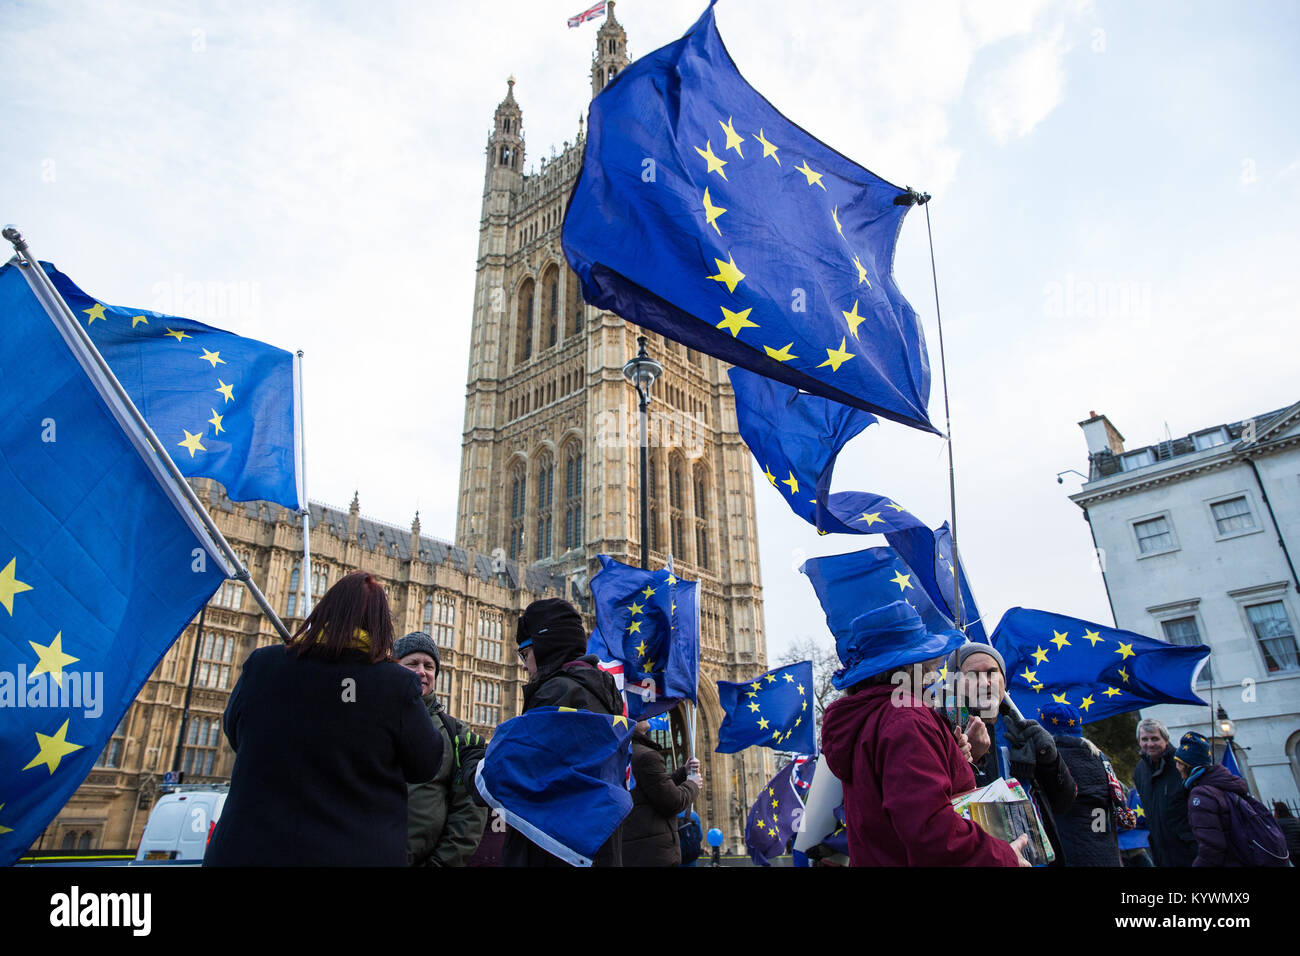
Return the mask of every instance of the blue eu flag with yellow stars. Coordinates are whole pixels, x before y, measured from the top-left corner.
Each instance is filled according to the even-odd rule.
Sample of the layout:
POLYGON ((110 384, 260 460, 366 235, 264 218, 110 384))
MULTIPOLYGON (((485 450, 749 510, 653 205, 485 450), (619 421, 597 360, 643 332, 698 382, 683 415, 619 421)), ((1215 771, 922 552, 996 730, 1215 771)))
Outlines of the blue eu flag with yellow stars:
POLYGON ((586 301, 731 364, 913 427, 936 432, 927 415, 930 369, 921 325, 891 275, 895 245, 908 205, 895 202, 908 194, 835 151, 783 116, 740 76, 718 35, 711 5, 683 38, 633 62, 593 100, 582 169, 567 209, 562 239, 567 261, 580 279, 586 301))
POLYGON ((915 578, 938 609, 950 620, 957 620, 954 589, 955 575, 960 574, 963 631, 970 640, 987 644, 986 632, 968 580, 964 561, 954 561, 954 545, 948 523, 946 521, 935 531, 918 522, 916 526, 887 532, 885 538, 915 572, 915 578))
POLYGON ((748 814, 745 835, 745 845, 755 866, 769 866, 771 860, 784 854, 791 838, 801 824, 804 808, 804 799, 798 788, 801 778, 796 771, 807 763, 813 763, 805 758, 798 758, 795 762, 785 765, 763 788, 748 814))
POLYGON ((837 640, 846 639, 851 633, 853 620, 864 613, 902 600, 916 609, 928 630, 933 633, 952 629, 952 622, 935 606, 922 586, 916 573, 892 547, 878 547, 855 552, 807 559, 800 569, 809 579, 826 616, 828 628, 837 640))
POLYGON ((598 626, 589 641, 588 652, 624 663, 624 689, 630 718, 642 720, 670 709, 681 699, 696 700, 699 662, 699 631, 698 582, 682 581, 668 568, 653 571, 625 565, 605 555, 598 555, 602 568, 590 581, 598 626))
POLYGON ((1180 645, 1054 613, 1013 607, 1002 618, 990 641, 1006 662, 1008 692, 1023 714, 1037 713, 1042 703, 1055 701, 1078 709, 1085 724, 1160 703, 1179 703, 1207 706, 1192 688, 1200 669, 1209 658, 1210 648, 1204 645, 1180 645))
POLYGON ((89 773, 132 700, 171 644, 226 577, 226 570, 215 548, 175 490, 165 485, 161 465, 141 434, 126 431, 124 410, 88 358, 82 363, 37 301, 16 265, 0 271, 0 318, 5 331, 0 346, 0 680, 0 867, 12 864, 42 832, 89 773))
POLYGON ((474 786, 487 803, 502 814, 507 823, 541 848, 573 866, 590 866, 594 857, 632 809, 633 800, 628 790, 632 723, 626 718, 568 708, 540 707, 500 724, 475 772, 474 786))
POLYGON ((814 709, 812 705, 813 673, 811 661, 804 661, 774 669, 746 682, 717 681, 719 699, 724 718, 719 730, 715 753, 734 753, 751 746, 762 746, 808 754, 816 752, 814 709))
POLYGON ((301 503, 296 465, 293 355, 286 351, 187 319, 150 311, 110 306, 89 296, 52 265, 43 263, 48 275, 184 476, 206 477, 221 482, 232 501, 266 500, 296 511, 301 503))
POLYGON ((924 527, 922 522, 892 500, 872 493, 853 491, 831 492, 834 467, 839 452, 849 440, 877 421, 874 415, 735 367, 728 373, 734 389, 738 428, 769 483, 779 491, 793 512, 823 533, 872 534, 924 527))

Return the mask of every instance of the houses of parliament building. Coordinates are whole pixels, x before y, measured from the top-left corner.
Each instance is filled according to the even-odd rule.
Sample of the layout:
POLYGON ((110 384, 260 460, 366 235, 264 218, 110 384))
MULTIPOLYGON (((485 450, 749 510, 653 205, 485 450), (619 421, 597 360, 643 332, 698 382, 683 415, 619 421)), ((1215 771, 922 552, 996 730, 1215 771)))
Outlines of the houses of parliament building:
MULTIPOLYGON (((442 652, 437 691, 446 709, 484 735, 519 712, 526 673, 517 660, 513 636, 520 611, 537 598, 557 596, 571 600, 594 627, 588 582, 602 553, 635 565, 646 534, 653 568, 673 560, 677 575, 700 582, 700 676, 695 747, 706 779, 697 808, 704 826, 723 829, 727 848, 741 847, 748 807, 772 772, 770 751, 713 754, 721 713, 714 681, 749 679, 767 669, 751 457, 739 434, 725 364, 648 333, 649 353, 665 366, 652 397, 648 526, 639 528, 639 442, 636 394, 620 373, 642 332, 616 315, 587 306, 559 247, 565 203, 583 162, 584 135, 526 174, 523 115, 512 78, 496 111, 487 144, 454 544, 423 534, 417 514, 408 527, 363 517, 358 496, 345 510, 311 502, 311 574, 303 574, 302 517, 275 504, 231 501, 214 481, 192 480, 200 499, 291 631, 302 622, 305 593, 315 601, 346 572, 362 568, 382 579, 391 604, 396 635, 418 630, 431 634, 442 652)), ((32 849, 136 848, 165 772, 179 767, 186 783, 227 783, 235 759, 221 729, 221 716, 243 660, 254 649, 281 640, 241 584, 227 581, 152 672, 86 779, 32 849), (188 696, 189 722, 179 730, 188 696)), ((609 3, 591 66, 593 97, 628 63, 626 36, 609 3)))

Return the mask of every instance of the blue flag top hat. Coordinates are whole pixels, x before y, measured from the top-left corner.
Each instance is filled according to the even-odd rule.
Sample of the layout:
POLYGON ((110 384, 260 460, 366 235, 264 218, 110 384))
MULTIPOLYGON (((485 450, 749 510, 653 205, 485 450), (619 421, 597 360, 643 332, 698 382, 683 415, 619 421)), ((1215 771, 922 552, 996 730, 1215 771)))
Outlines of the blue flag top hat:
POLYGON ((1211 765, 1213 761, 1208 740, 1201 734, 1194 732, 1187 732, 1182 738, 1175 755, 1176 759, 1191 767, 1203 767, 1211 765))
POLYGON ((1038 712, 1038 720, 1049 733, 1055 736, 1061 736, 1082 737, 1082 718, 1078 709, 1073 706, 1053 701, 1042 706, 1038 712))
POLYGON ((878 673, 946 655, 966 640, 960 632, 946 630, 935 632, 928 631, 917 610, 904 601, 896 601, 855 618, 848 633, 837 638, 836 649, 843 666, 832 677, 833 687, 842 690, 878 673))

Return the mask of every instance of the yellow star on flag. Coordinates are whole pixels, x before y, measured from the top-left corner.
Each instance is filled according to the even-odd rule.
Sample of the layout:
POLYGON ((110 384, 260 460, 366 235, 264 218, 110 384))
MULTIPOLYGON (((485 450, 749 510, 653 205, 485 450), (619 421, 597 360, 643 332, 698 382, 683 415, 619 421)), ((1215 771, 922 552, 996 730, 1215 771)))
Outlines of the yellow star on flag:
POLYGON ((1119 642, 1119 649, 1115 652, 1121 655, 1122 659, 1126 659, 1130 656, 1135 656, 1135 653, 1132 649, 1132 643, 1127 643, 1119 642))
POLYGON ((780 167, 780 162, 779 158, 776 154, 779 148, 768 141, 765 137, 763 129, 761 128, 756 137, 763 147, 763 157, 766 158, 770 156, 780 167))
POLYGON ((842 227, 837 214, 837 206, 832 209, 832 217, 838 233, 843 237, 842 227))
POLYGON ((146 316, 142 315, 138 315, 133 317, 132 318, 132 326, 133 330, 138 324, 148 324, 148 320, 146 316))
POLYGON ((1112 687, 1108 686, 1104 694, 1105 696, 1110 697, 1116 696, 1122 693, 1119 689, 1112 687))
POLYGON ((864 512, 858 520, 866 521, 868 528, 875 523, 883 523, 883 518, 881 518, 879 512, 871 513, 866 513, 864 512))
POLYGON ((1032 655, 1038 664, 1047 663, 1048 661, 1047 652, 1039 645, 1036 650, 1032 655))
POLYGON ((867 271, 860 261, 858 256, 854 255, 852 260, 858 273, 858 284, 866 283, 869 289, 872 288, 871 284, 867 276, 867 271))
POLYGON ((626 717, 622 715, 615 715, 612 721, 612 725, 626 728, 628 722, 626 717))
POLYGON ((808 166, 806 159, 801 166, 794 167, 796 170, 802 173, 805 177, 809 186, 815 184, 819 186, 825 191, 826 188, 821 181, 823 175, 815 172, 808 166))
POLYGON ((904 574, 900 570, 896 570, 896 575, 890 581, 899 585, 901 592, 912 586, 910 582, 910 575, 904 574))
POLYGON ((224 359, 220 359, 219 352, 213 352, 202 348, 203 354, 200 359, 210 362, 213 368, 215 368, 217 364, 227 364, 224 359))
POLYGON ((795 679, 791 674, 787 673, 782 675, 785 681, 789 683, 793 683, 795 679))
POLYGON ((1025 679, 1026 683, 1032 685, 1036 680, 1036 671, 1032 671, 1026 666, 1025 670, 1019 675, 1025 679))
POLYGON ((1085 630, 1083 638, 1090 641, 1092 647, 1095 647, 1097 643, 1104 642, 1104 639, 1100 638, 1099 633, 1096 631, 1085 630))
POLYGON ((1065 692, 1060 694, 1053 694, 1053 700, 1059 703, 1064 704, 1068 706, 1069 702, 1067 698, 1065 692))
POLYGON ((700 149, 699 147, 695 147, 698 154, 705 159, 708 173, 717 172, 725 181, 727 178, 723 168, 728 163, 714 155, 711 148, 711 141, 706 141, 707 150, 700 149))
POLYGON ((665 581, 671 586, 676 585, 678 581, 673 573, 670 571, 665 581))
POLYGON ((228 385, 219 379, 219 386, 215 390, 222 394, 224 397, 226 402, 233 400, 233 385, 228 385))
POLYGON ((1140 804, 1134 808, 1135 814, 1138 817, 1145 817, 1145 812, 1144 808, 1140 804))
POLYGON ((635 647, 638 657, 643 657, 648 646, 642 638, 640 643, 637 645, 635 647))
POLYGON ((1122 681, 1128 683, 1129 677, 1125 669, 1122 667, 1118 669, 1118 673, 1122 680, 1122 681))
POLYGON ((842 314, 849 323, 850 333, 854 335, 855 340, 859 338, 858 333, 858 328, 861 323, 865 321, 867 317, 858 314, 858 300, 855 298, 852 311, 847 311, 841 310, 842 314))
POLYGON ((748 698, 754 698, 758 695, 755 691, 751 690, 752 691, 747 691, 745 696, 748 698))
MULTIPOLYGON (((11 828, 0 825, 0 836, 6 833, 13 832, 11 828)), ((5 804, 0 803, 0 810, 3 810, 5 804)))
POLYGON ((751 688, 756 691, 760 690, 762 686, 761 682, 756 680, 750 684, 751 688))
POLYGON ((656 593, 654 588, 648 585, 640 593, 648 599, 656 593))
POLYGON ((628 633, 639 633, 640 629, 641 623, 640 621, 634 621, 630 623, 628 629, 628 633))
POLYGON ((759 729, 764 730, 768 728, 770 722, 765 718, 760 717, 758 721, 759 729))
POLYGON ((1080 705, 1080 709, 1086 712, 1094 703, 1093 697, 1089 695, 1083 698, 1080 705))
POLYGON ((627 607, 633 616, 643 612, 644 606, 635 601, 627 607))
POLYGON ((775 486, 777 482, 774 475, 770 470, 770 466, 765 465, 763 473, 772 485, 775 486))
POLYGON ((797 691, 801 696, 805 694, 805 688, 801 683, 797 685, 797 691))
POLYGON ((42 646, 33 641, 27 641, 38 656, 38 665, 29 673, 29 677, 34 677, 42 673, 49 673, 58 685, 62 686, 62 671, 65 666, 79 660, 79 658, 64 653, 61 644, 61 630, 57 634, 49 646, 42 646))
POLYGON ((103 304, 97 302, 90 308, 82 311, 89 316, 88 322, 88 326, 97 319, 106 321, 105 308, 103 304))
POLYGON ((706 187, 703 197, 703 202, 706 218, 706 223, 713 226, 718 234, 722 235, 716 221, 720 215, 725 213, 727 209, 713 204, 710 197, 708 189, 706 187))
POLYGON ((776 677, 771 674, 765 674, 764 679, 769 683, 776 683, 776 677))
POLYGON ((166 336, 174 337, 179 342, 186 338, 193 337, 184 331, 167 328, 165 335, 166 336))
POLYGON ((729 253, 729 257, 726 263, 716 257, 714 260, 719 270, 718 274, 707 277, 727 285, 728 291, 734 293, 736 286, 746 277, 735 265, 733 256, 729 253))
POLYGON ((16 595, 23 592, 33 590, 32 586, 16 579, 16 556, 0 572, 0 602, 12 618, 13 612, 13 600, 16 595))
POLYGON ((735 130, 732 124, 732 117, 729 117, 727 123, 718 122, 723 130, 726 137, 726 144, 724 149, 734 149, 743 159, 743 153, 740 148, 740 144, 745 140, 735 130))
POLYGON ((1067 633, 1057 632, 1054 631, 1054 638, 1049 642, 1056 644, 1059 650, 1065 646, 1071 645, 1067 638, 1067 633))
POLYGON ((792 495, 798 492, 798 482, 792 472, 788 470, 788 479, 781 480, 781 484, 786 484, 791 490, 792 495))
POLYGON ((189 451, 192 459, 196 450, 207 450, 201 443, 201 432, 197 434, 189 433, 188 430, 182 429, 186 437, 183 441, 176 443, 182 447, 186 447, 189 451))
POLYGON ((211 409, 213 417, 207 421, 214 426, 214 435, 219 435, 224 429, 222 425, 223 416, 217 413, 215 409, 211 409))
POLYGON ((778 350, 765 345, 764 347, 765 351, 769 357, 781 362, 784 362, 799 357, 790 353, 793 341, 778 350))
POLYGON ((837 372, 840 366, 845 362, 856 356, 854 353, 848 353, 845 349, 846 341, 846 337, 842 337, 841 346, 837 349, 827 349, 828 359, 816 367, 820 368, 828 365, 832 367, 832 371, 837 372))
POLYGON ((760 705, 755 701, 751 701, 748 706, 751 712, 758 712, 760 709, 760 705))
POLYGON ((891 502, 885 506, 895 509, 898 513, 907 510, 901 506, 891 502))
POLYGON ((772 739, 780 740, 781 736, 781 731, 777 730, 773 732, 772 739))
POLYGON ((63 757, 78 750, 83 749, 83 745, 70 743, 65 739, 69 724, 69 720, 65 720, 60 728, 52 736, 35 732, 38 748, 38 754, 26 765, 21 769, 28 770, 40 764, 46 765, 51 776, 57 769, 63 757))
POLYGON ((716 325, 716 328, 729 330, 735 339, 740 331, 748 327, 759 327, 756 323, 749 321, 748 316, 753 311, 751 307, 737 313, 724 307, 720 307, 724 315, 724 319, 716 325))

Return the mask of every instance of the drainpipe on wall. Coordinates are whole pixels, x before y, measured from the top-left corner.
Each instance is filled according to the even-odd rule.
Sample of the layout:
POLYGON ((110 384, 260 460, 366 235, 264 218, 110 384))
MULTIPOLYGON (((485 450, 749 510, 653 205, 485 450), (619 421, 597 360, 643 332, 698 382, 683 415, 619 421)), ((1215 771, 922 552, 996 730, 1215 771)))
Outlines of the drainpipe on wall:
POLYGON ((1296 569, 1288 550, 1257 468, 1254 462, 1249 456, 1243 459, 1249 464, 1253 473, 1263 501, 1271 519, 1277 534, 1277 542, 1285 557, 1292 576, 1293 585, 1300 593, 1300 580, 1297 576, 1296 569))

